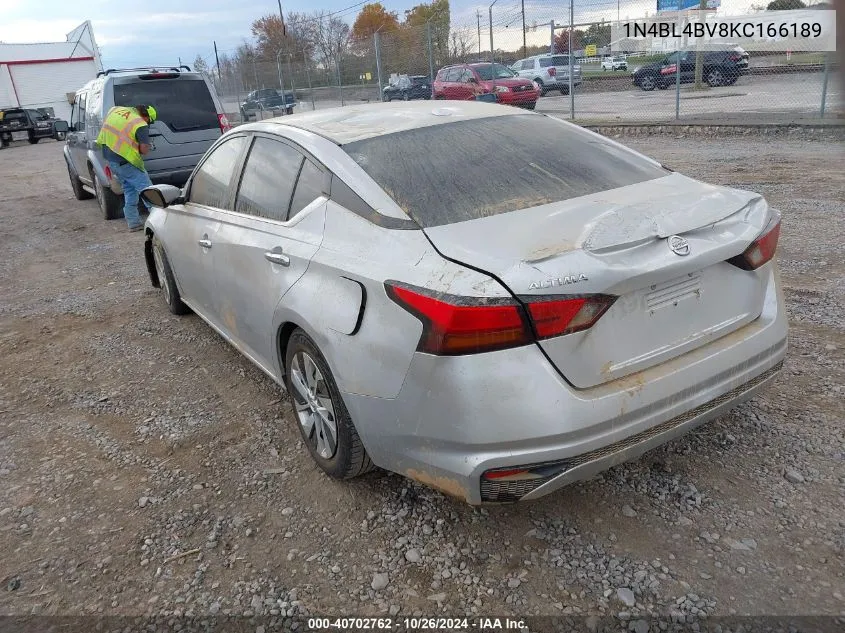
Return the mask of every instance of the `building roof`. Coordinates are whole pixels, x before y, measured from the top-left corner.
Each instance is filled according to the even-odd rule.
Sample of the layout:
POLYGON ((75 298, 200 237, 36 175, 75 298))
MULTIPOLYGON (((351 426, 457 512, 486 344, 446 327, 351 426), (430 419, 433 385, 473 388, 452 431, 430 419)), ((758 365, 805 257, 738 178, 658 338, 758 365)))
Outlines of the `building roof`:
POLYGON ((378 103, 341 107, 267 119, 262 123, 273 125, 285 125, 302 129, 322 136, 341 145, 364 139, 425 127, 450 123, 454 121, 525 114, 524 110, 508 106, 474 101, 446 101, 434 102, 426 100, 394 103, 378 103))
POLYGON ((0 63, 29 63, 51 61, 59 61, 65 59, 94 59, 99 69, 100 65, 99 55, 90 22, 85 21, 67 35, 67 42, 17 43, 6 43, 0 42, 0 63))

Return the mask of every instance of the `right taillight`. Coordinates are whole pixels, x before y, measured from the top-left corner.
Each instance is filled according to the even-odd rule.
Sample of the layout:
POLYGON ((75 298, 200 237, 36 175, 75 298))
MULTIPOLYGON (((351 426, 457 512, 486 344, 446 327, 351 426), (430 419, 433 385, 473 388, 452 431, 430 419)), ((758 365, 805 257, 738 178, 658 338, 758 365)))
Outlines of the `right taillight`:
POLYGON ((552 77, 556 76, 556 68, 552 67, 549 67, 548 72, 549 76, 552 77))
POLYGON ((232 129, 231 125, 226 114, 220 113, 222 114, 218 114, 218 123, 222 134, 232 129))
POLYGON ((463 297, 444 294, 398 282, 388 281, 385 285, 386 292, 391 299, 419 319, 423 325, 423 331, 417 347, 417 351, 438 355, 461 355, 493 351, 525 345, 543 339, 569 334, 591 328, 613 303, 615 297, 604 295, 592 295, 576 297, 522 297, 524 305, 506 298, 463 297))
POLYGON ((743 253, 728 260, 727 262, 745 270, 754 270, 762 266, 773 258, 775 254, 779 238, 781 225, 781 218, 779 214, 775 213, 765 228, 754 242, 749 245, 743 253))

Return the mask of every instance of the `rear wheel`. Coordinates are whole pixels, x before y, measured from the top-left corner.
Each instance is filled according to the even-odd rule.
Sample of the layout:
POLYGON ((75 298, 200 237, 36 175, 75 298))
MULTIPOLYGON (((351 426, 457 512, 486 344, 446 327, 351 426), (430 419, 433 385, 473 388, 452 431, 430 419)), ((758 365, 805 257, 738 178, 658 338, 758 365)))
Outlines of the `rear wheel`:
POLYGON ((569 94, 569 86, 567 85, 565 85, 560 88, 560 93, 565 96, 569 94))
POLYGON ((404 91, 402 96, 404 101, 408 101, 410 99, 409 94, 407 91, 405 93, 404 91))
POLYGON ((92 194, 85 190, 81 181, 72 170, 69 164, 66 164, 71 185, 74 195, 77 200, 84 200, 92 198, 92 194))
POLYGON ((119 219, 124 217, 122 196, 117 195, 109 188, 103 185, 91 169, 91 176, 95 191, 95 196, 105 219, 110 220, 119 219))
POLYGON ((713 68, 708 70, 705 74, 705 80, 708 85, 712 87, 716 87, 724 85, 725 81, 725 77, 719 68, 713 68))
POLYGON ((293 404, 300 432, 313 459, 326 474, 336 479, 348 479, 362 474, 372 469, 373 465, 360 439, 323 355, 308 335, 302 329, 296 329, 288 342, 285 361, 286 372, 285 383, 293 404))
POLYGON ((34 145, 38 143, 40 139, 41 138, 35 137, 33 133, 30 133, 28 140, 29 143, 34 145))
POLYGON ((180 315, 187 314, 190 310, 187 305, 182 302, 169 262, 164 252, 163 246, 158 238, 153 236, 153 256, 160 287, 162 291, 162 295, 170 310, 173 314, 180 315))
POLYGON ((535 78, 534 81, 538 86, 540 91, 540 96, 545 96, 547 92, 547 88, 545 86, 543 82, 540 78, 535 78))

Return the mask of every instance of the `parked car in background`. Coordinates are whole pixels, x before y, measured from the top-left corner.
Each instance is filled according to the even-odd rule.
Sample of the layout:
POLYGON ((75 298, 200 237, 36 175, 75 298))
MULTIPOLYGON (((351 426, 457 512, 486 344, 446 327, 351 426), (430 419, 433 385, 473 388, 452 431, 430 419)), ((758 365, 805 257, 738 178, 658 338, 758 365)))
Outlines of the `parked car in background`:
POLYGON ((474 63, 470 64, 460 64, 444 67, 438 72, 433 85, 433 99, 465 100, 474 99, 479 95, 494 94, 497 102, 506 105, 513 105, 533 110, 540 95, 540 90, 534 82, 519 77, 505 65, 486 63, 474 63))
POLYGON ((291 115, 296 104, 296 100, 293 92, 285 92, 284 97, 280 91, 275 89, 261 89, 249 93, 244 101, 240 106, 241 117, 246 120, 253 114, 262 110, 284 110, 286 114, 291 115))
POLYGON ((606 71, 627 70, 628 68, 627 59, 623 56, 609 56, 603 58, 601 62, 601 70, 606 71))
POLYGON ((25 108, 10 108, 0 110, 0 147, 6 148, 12 141, 27 141, 31 144, 36 144, 44 138, 51 138, 57 140, 63 140, 67 129, 66 121, 63 125, 57 125, 60 120, 52 116, 45 110, 25 108))
POLYGON ((556 118, 494 104, 465 101, 434 109, 429 103, 371 104, 316 111, 243 125, 226 134, 207 153, 183 190, 159 184, 142 193, 154 206, 145 225, 145 253, 151 281, 174 314, 192 310, 288 392, 303 445, 320 469, 333 478, 355 477, 378 465, 474 504, 532 500, 642 454, 728 411, 772 382, 781 370, 787 348, 788 320, 775 257, 781 216, 757 193, 708 184, 682 175, 604 136, 556 118))
POLYGON ((105 219, 123 218, 123 195, 119 182, 113 175, 95 142, 108 111, 114 106, 153 105, 157 111, 157 119, 150 127, 150 136, 153 148, 144 158, 144 163, 153 183, 167 183, 179 186, 185 183, 202 155, 230 126, 216 92, 204 73, 192 72, 186 65, 179 68, 111 69, 101 72, 73 95, 71 121, 64 152, 72 188, 76 198, 82 200, 95 195, 105 219))
MULTIPOLYGON (((647 92, 656 89, 665 89, 676 82, 677 64, 680 63, 680 83, 690 83, 695 81, 696 51, 684 51, 673 53, 655 62, 639 66, 632 71, 632 83, 647 92)), ((731 85, 748 72, 749 54, 739 46, 723 51, 707 51, 700 53, 704 56, 702 78, 711 87, 731 85)))
MULTIPOLYGON (((519 76, 534 81, 540 88, 543 95, 552 90, 559 90, 562 94, 567 95, 569 90, 569 56, 558 54, 553 55, 541 54, 520 60, 511 65, 511 69, 519 76)), ((581 66, 572 59, 573 70, 572 83, 573 87, 579 86, 582 81, 581 66)))
POLYGON ((432 94, 431 79, 425 75, 416 75, 412 76, 404 75, 400 75, 395 83, 391 83, 383 88, 383 97, 385 101, 391 101, 395 99, 407 100, 418 99, 432 99, 432 94))

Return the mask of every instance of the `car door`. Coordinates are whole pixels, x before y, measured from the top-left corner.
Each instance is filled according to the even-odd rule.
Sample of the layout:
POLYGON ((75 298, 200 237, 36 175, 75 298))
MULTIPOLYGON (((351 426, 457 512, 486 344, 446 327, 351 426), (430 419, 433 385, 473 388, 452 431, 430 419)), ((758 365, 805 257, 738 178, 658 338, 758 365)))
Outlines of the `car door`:
POLYGON ((167 209, 166 229, 163 234, 166 253, 171 265, 182 299, 193 309, 219 327, 220 321, 215 302, 216 289, 213 260, 218 251, 216 240, 222 213, 233 209, 233 193, 239 166, 247 148, 249 137, 245 134, 231 136, 213 148, 200 164, 187 185, 186 203, 179 205, 171 205, 167 209))
POLYGON ((90 176, 87 165, 87 154, 88 142, 86 129, 87 91, 80 91, 76 95, 72 109, 70 129, 66 137, 66 141, 76 174, 85 182, 90 182, 90 176))
POLYGON ((447 99, 452 100, 461 99, 461 86, 460 81, 463 71, 463 67, 454 67, 449 70, 447 75, 445 78, 445 91, 447 99))
POLYGON ((277 353, 273 320, 276 309, 286 293, 304 273, 322 241, 328 180, 325 169, 298 147, 278 137, 256 134, 246 159, 236 194, 234 212, 221 214, 222 221, 216 236, 214 264, 217 283, 216 307, 227 333, 240 350, 273 376, 277 353))
POLYGON ((479 85, 479 80, 469 68, 465 68, 461 73, 456 89, 458 93, 456 99, 466 100, 473 99, 476 94, 481 92, 479 85))
POLYGON ((694 81, 695 77, 695 73, 696 53, 687 51, 682 54, 681 59, 681 81, 684 83, 689 83, 694 81))

